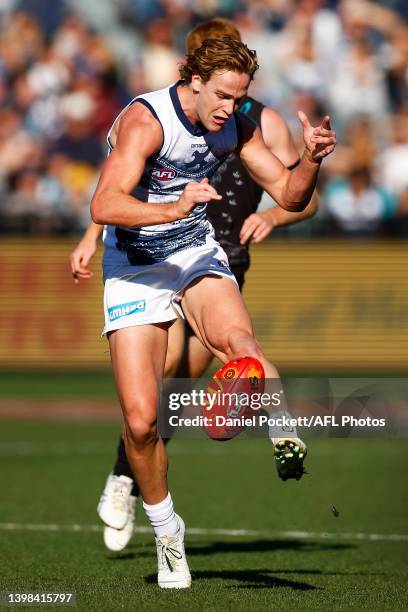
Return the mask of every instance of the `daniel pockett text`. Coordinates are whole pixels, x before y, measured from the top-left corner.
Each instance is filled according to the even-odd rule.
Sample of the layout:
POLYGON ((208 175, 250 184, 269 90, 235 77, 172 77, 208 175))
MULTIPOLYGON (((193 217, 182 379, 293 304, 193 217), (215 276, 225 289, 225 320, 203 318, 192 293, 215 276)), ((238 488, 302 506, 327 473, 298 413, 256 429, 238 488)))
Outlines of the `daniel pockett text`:
POLYGON ((357 418, 348 415, 344 415, 340 418, 330 415, 321 416, 315 415, 308 417, 299 417, 283 416, 275 417, 262 414, 254 414, 250 416, 233 417, 218 415, 211 417, 203 415, 198 415, 194 417, 184 417, 174 414, 169 417, 169 422, 171 427, 206 427, 212 425, 219 427, 261 427, 265 426, 289 430, 292 428, 341 427, 349 426, 356 427, 386 427, 386 419, 376 419, 371 417, 357 418))

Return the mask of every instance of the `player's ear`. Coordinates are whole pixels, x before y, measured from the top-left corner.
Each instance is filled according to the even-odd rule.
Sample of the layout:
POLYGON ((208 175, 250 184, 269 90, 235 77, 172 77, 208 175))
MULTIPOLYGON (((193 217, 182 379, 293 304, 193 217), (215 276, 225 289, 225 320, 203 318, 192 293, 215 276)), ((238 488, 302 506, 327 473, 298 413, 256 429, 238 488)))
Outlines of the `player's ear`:
POLYGON ((200 76, 196 74, 193 74, 191 79, 191 83, 193 92, 194 93, 198 94, 199 93, 201 89, 202 81, 200 76))

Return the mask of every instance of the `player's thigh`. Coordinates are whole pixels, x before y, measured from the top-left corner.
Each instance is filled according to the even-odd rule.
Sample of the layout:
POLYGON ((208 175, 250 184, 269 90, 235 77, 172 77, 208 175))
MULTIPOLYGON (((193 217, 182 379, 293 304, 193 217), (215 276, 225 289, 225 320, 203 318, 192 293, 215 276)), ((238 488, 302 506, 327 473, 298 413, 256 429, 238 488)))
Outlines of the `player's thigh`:
POLYGON ((185 322, 182 319, 178 319, 169 327, 168 338, 168 344, 164 372, 164 376, 168 378, 176 375, 182 360, 183 354, 186 349, 185 322))
POLYGON ((125 417, 137 412, 142 414, 150 420, 155 417, 155 413, 157 409, 158 391, 163 374, 167 345, 168 324, 151 324, 128 327, 109 333, 109 341, 113 370, 119 397, 125 417))
POLYGON ((230 337, 232 333, 241 333, 252 336, 253 332, 251 320, 247 309, 244 303, 238 287, 231 279, 225 277, 211 276, 204 276, 193 282, 185 291, 182 302, 183 311, 194 332, 211 351, 217 355, 228 351, 230 337))

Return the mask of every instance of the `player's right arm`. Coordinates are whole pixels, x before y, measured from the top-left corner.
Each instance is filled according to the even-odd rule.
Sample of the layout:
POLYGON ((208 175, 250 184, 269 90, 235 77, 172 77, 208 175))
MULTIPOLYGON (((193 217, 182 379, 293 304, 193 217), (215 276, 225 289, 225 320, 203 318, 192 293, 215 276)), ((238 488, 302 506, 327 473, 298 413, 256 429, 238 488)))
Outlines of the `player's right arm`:
POLYGON ((97 224, 127 227, 139 227, 167 223, 186 217, 198 203, 220 198, 214 188, 209 185, 206 179, 199 183, 193 182, 189 183, 178 200, 173 203, 153 204, 142 201, 130 195, 141 179, 147 160, 161 149, 163 136, 161 125, 146 107, 136 102, 119 119, 115 132, 116 140, 114 148, 103 166, 99 181, 91 203, 91 213, 93 221, 97 224))

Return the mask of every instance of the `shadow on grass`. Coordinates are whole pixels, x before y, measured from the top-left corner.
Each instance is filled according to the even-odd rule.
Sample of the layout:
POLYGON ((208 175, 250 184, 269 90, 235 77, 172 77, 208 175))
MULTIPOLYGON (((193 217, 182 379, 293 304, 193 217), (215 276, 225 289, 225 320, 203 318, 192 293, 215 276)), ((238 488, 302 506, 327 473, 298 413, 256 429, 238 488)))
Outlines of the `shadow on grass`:
POLYGON ((187 552, 189 556, 194 555, 211 555, 219 553, 228 553, 269 552, 279 550, 291 550, 303 552, 328 551, 341 551, 356 548, 356 545, 350 544, 306 541, 300 540, 278 540, 256 540, 241 542, 229 542, 219 541, 209 544, 201 545, 191 544, 187 546, 187 552))
MULTIPOLYGON (((320 588, 303 582, 281 578, 270 575, 274 571, 269 569, 259 569, 255 570, 249 569, 247 570, 219 570, 197 571, 193 572, 192 576, 193 580, 210 580, 214 579, 219 580, 234 581, 242 584, 231 585, 227 585, 227 588, 243 588, 254 589, 284 587, 299 591, 320 590, 320 588)), ((157 574, 151 574, 144 579, 149 584, 157 584, 157 574)))
POLYGON ((151 557, 155 556, 153 552, 149 554, 143 554, 132 552, 128 552, 124 553, 120 553, 114 554, 116 553, 109 554, 106 558, 111 561, 124 561, 133 560, 139 557, 144 556, 151 556, 151 557))
POLYGON ((332 576, 383 576, 387 575, 388 576, 393 575, 388 572, 375 572, 339 571, 324 571, 317 569, 282 569, 274 568, 272 571, 277 574, 302 574, 309 575, 332 576))
MULTIPOLYGON (((319 570, 315 570, 295 569, 291 570, 285 569, 268 569, 219 570, 205 570, 192 572, 193 581, 206 580, 216 580, 233 581, 239 584, 232 584, 226 585, 226 588, 235 588, 258 589, 282 587, 289 588, 299 591, 324 590, 324 587, 312 585, 303 581, 278 577, 274 574, 294 574, 316 576, 350 576, 354 575, 371 576, 385 575, 385 573, 365 572, 327 572, 319 570)), ((149 584, 157 584, 157 574, 151 574, 144 579, 149 584)))

